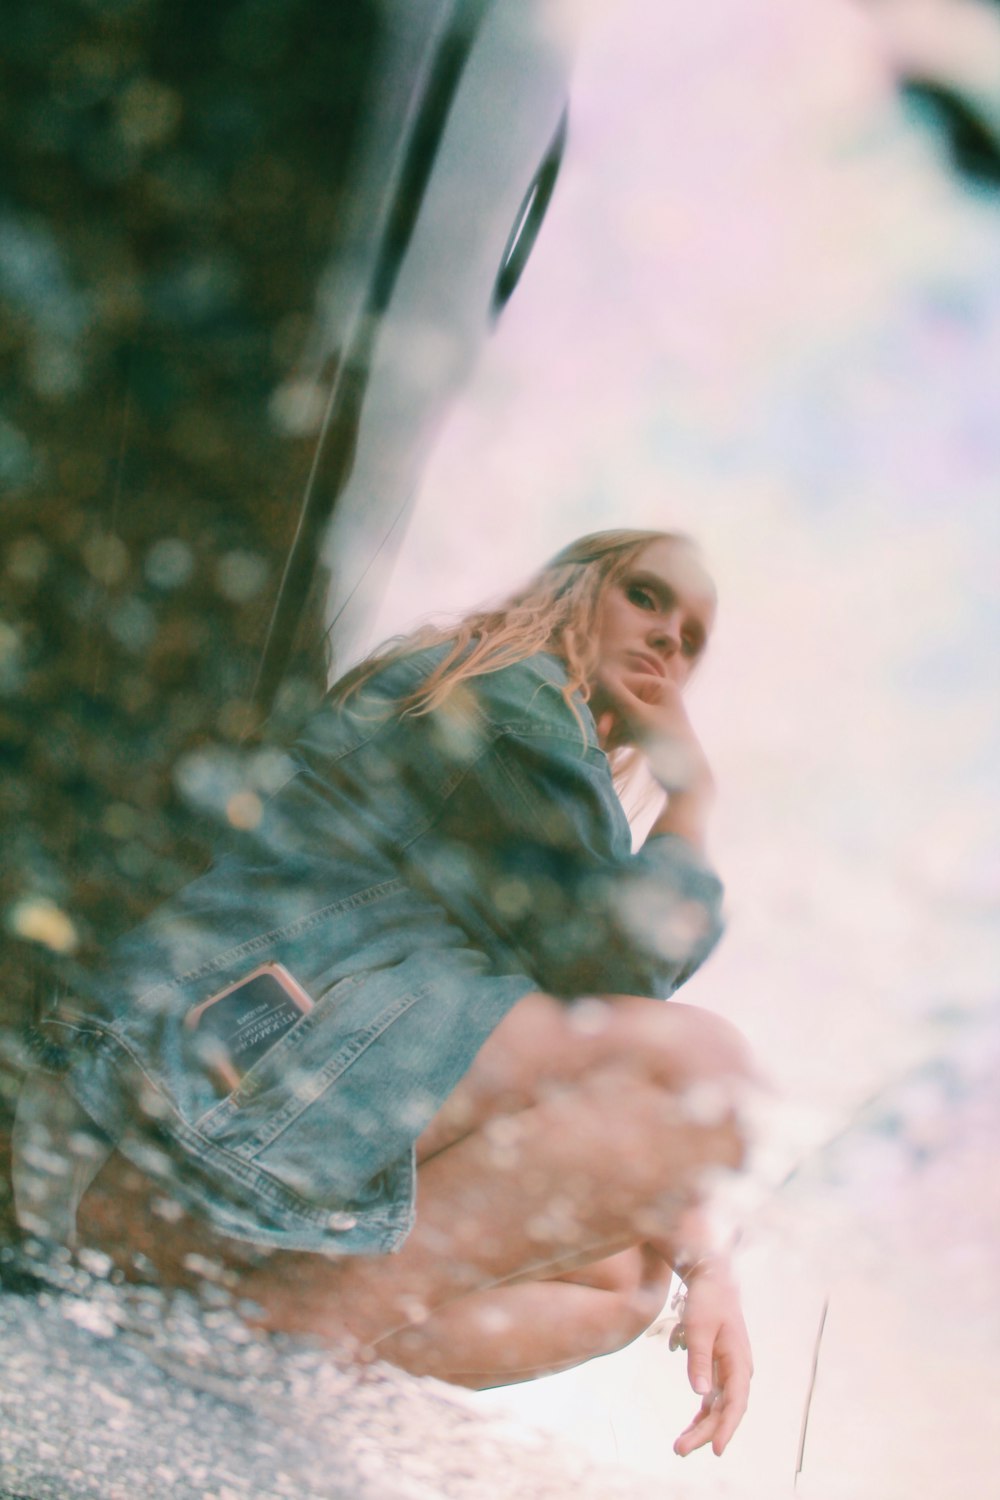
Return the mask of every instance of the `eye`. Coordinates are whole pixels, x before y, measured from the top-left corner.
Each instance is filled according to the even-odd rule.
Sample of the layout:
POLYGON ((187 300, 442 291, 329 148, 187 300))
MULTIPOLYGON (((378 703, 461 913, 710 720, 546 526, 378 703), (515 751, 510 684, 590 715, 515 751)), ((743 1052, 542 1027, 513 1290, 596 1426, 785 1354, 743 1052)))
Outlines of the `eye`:
POLYGON ((656 610, 656 601, 650 590, 639 584, 630 584, 626 590, 626 596, 630 602, 643 609, 650 610, 656 610))
POLYGON ((691 659, 696 658, 700 653, 704 644, 704 638, 696 634, 686 633, 682 635, 681 644, 682 654, 691 659))

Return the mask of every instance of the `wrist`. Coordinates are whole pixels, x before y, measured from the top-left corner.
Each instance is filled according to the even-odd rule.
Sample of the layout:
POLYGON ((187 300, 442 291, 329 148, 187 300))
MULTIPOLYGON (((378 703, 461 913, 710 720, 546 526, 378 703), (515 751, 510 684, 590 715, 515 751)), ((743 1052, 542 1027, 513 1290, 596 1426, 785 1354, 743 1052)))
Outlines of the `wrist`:
POLYGON ((675 834, 686 839, 700 852, 704 852, 708 825, 709 799, 692 791, 676 792, 669 793, 667 804, 657 817, 650 830, 651 834, 675 834))
POLYGON ((707 802, 714 792, 714 776, 700 745, 695 741, 660 736, 644 740, 641 745, 653 777, 671 797, 691 795, 707 802))
POLYGON ((673 1271, 686 1286, 699 1279, 709 1277, 719 1280, 731 1280, 731 1270, 728 1257, 718 1253, 710 1252, 691 1260, 678 1260, 672 1267, 673 1271))

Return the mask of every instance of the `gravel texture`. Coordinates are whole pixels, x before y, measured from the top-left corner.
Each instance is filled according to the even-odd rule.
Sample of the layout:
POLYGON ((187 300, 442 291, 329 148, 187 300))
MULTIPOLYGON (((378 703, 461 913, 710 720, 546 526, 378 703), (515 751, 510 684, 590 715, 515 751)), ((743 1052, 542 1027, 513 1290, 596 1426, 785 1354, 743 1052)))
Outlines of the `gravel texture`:
POLYGON ((320 1351, 251 1334, 232 1311, 175 1299, 168 1307, 157 1293, 126 1291, 97 1279, 68 1291, 0 1294, 0 1500, 264 1500, 265 1496, 331 1500, 586 1500, 664 1500, 663 1484, 598 1466, 557 1442, 508 1420, 475 1411, 475 1396, 380 1365, 345 1368, 320 1351))

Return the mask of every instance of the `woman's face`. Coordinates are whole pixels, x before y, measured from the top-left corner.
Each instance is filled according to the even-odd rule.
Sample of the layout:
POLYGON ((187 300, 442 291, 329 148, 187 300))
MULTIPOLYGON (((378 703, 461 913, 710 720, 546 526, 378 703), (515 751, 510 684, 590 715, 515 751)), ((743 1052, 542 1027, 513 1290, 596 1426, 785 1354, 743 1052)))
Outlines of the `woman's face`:
POLYGON ((714 622, 716 607, 715 587, 693 548, 684 542, 664 539, 652 542, 637 555, 623 576, 608 586, 599 605, 595 624, 597 652, 595 675, 651 675, 683 688, 704 652, 714 622))

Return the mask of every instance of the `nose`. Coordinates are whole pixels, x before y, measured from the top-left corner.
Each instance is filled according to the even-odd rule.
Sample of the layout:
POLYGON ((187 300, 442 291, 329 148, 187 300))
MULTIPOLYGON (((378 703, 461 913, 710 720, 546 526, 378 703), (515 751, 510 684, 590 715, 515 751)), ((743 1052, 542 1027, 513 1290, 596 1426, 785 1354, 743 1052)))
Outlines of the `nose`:
POLYGON ((673 611, 669 614, 660 616, 651 627, 649 638, 651 644, 668 657, 681 650, 681 625, 679 612, 673 611))

